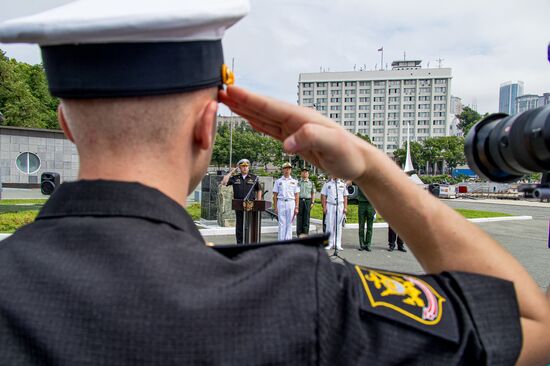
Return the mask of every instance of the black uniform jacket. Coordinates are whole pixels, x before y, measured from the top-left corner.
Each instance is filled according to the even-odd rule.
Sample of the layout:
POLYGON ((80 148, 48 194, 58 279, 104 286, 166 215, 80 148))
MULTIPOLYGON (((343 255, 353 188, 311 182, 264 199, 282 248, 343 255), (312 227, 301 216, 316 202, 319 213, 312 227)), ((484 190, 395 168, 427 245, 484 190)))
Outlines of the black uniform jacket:
POLYGON ((214 247, 206 246, 191 218, 182 207, 158 191, 139 184, 101 181, 82 181, 63 184, 48 201, 36 220, 0 243, 0 365, 193 365, 391 365, 514 364, 521 345, 518 309, 513 284, 498 279, 463 273, 445 273, 433 276, 411 276, 331 262, 322 247, 320 238, 259 245, 214 247))
POLYGON ((248 174, 244 180, 242 174, 238 174, 230 177, 228 181, 227 185, 232 185, 233 187, 234 199, 244 199, 249 193, 248 200, 255 200, 256 196, 255 193, 261 189, 259 181, 257 180, 257 176, 252 174, 248 174))

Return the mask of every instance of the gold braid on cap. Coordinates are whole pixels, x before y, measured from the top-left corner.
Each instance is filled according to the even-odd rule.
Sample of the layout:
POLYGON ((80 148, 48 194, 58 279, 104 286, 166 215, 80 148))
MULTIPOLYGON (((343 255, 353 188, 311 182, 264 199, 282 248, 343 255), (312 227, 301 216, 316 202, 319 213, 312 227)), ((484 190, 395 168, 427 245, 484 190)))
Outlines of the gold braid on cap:
POLYGON ((228 85, 233 85, 235 80, 235 77, 233 71, 232 72, 226 64, 224 64, 223 63, 221 73, 222 71, 222 80, 223 84, 228 85))

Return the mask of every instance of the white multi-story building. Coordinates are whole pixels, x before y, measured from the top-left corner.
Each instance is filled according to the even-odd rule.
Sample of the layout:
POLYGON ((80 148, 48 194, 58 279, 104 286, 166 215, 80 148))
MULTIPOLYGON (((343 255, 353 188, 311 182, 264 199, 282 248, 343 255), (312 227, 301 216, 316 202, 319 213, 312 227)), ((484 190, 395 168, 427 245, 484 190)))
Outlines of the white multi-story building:
POLYGON ((245 119, 240 116, 236 115, 232 116, 226 116, 218 115, 217 118, 217 124, 218 128, 222 125, 226 124, 228 127, 232 123, 234 128, 235 127, 239 127, 246 126, 249 124, 248 123, 245 119))
POLYGON ((300 73, 298 85, 298 104, 304 106, 313 108, 338 123, 351 132, 369 135, 374 145, 390 154, 406 142, 408 129, 411 141, 420 141, 430 137, 449 136, 450 106, 451 68, 439 68, 421 69, 421 61, 414 61, 393 61, 391 70, 340 72, 300 73))
POLYGON ((528 110, 537 108, 545 105, 550 104, 550 93, 545 93, 541 96, 533 94, 528 94, 516 97, 516 113, 518 114, 524 112, 528 110))

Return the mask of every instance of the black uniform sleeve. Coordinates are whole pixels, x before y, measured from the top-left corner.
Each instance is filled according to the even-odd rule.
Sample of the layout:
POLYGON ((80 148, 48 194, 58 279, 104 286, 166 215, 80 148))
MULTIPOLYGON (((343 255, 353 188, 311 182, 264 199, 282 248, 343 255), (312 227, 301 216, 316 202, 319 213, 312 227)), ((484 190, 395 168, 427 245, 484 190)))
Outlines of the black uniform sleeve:
POLYGON ((319 359, 321 364, 358 364, 381 365, 397 364, 416 365, 436 364, 455 365, 514 365, 519 354, 522 342, 518 306, 513 284, 500 279, 467 273, 444 273, 440 275, 411 275, 362 267, 346 263, 342 265, 333 263, 322 252, 318 272, 318 299, 319 359))
POLYGON ((235 180, 235 178, 234 178, 235 176, 231 176, 228 181, 227 184, 227 186, 233 185, 235 180))
MULTIPOLYGON (((256 191, 256 192, 261 190, 261 187, 259 179, 258 179, 255 184, 254 191, 256 191)), ((256 179, 257 179, 257 177, 253 178, 256 179)))

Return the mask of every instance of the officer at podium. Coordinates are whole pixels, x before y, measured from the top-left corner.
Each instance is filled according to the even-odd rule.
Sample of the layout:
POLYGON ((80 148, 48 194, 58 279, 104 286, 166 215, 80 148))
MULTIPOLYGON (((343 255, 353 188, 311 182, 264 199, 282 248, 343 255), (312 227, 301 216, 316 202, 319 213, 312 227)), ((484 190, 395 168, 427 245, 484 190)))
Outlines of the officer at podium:
MULTIPOLYGON (((221 184, 225 186, 230 185, 233 187, 233 199, 247 199, 252 200, 256 199, 260 200, 262 195, 260 184, 257 176, 249 173, 250 163, 248 159, 242 159, 237 163, 238 167, 231 170, 222 180, 221 184), (234 174, 238 168, 241 173, 234 174)), ((244 221, 244 209, 235 210, 236 220, 236 239, 239 244, 243 243, 244 221)))

